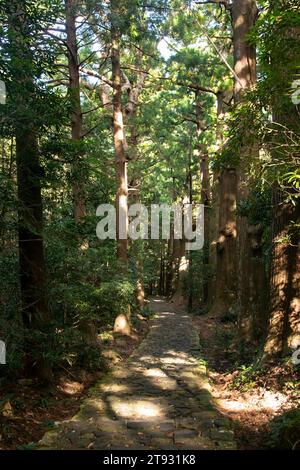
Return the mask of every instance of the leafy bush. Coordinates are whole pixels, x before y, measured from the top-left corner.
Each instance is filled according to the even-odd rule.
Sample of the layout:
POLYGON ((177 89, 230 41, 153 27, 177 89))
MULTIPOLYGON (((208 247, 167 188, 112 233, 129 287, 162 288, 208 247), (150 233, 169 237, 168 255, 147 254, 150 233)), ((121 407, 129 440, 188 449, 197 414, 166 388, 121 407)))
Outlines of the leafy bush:
POLYGON ((18 260, 16 251, 10 251, 6 253, 1 253, 0 260, 0 277, 1 281, 0 286, 0 340, 4 341, 6 345, 6 354, 7 362, 6 366, 1 366, 0 373, 4 375, 14 374, 22 367, 23 345, 23 339, 22 324, 20 306, 20 292, 18 282, 18 260))
POLYGON ((144 306, 141 312, 141 314, 144 318, 148 319, 152 319, 154 317, 155 313, 155 311, 151 309, 149 305, 145 305, 147 306, 144 306))
POLYGON ((98 329, 104 326, 108 328, 112 327, 116 316, 120 313, 128 311, 128 305, 134 307, 135 299, 134 293, 135 289, 135 284, 127 280, 113 280, 110 282, 102 282, 99 287, 93 285, 85 282, 79 282, 71 284, 62 283, 52 288, 52 309, 55 314, 55 318, 56 326, 52 341, 48 339, 47 344, 53 344, 52 353, 50 349, 47 355, 47 361, 54 365, 62 361, 71 367, 76 366, 83 366, 86 368, 102 368, 105 366, 97 345, 88 344, 82 334, 81 327, 82 324, 95 323, 98 329))
POLYGON ((129 305, 134 308, 135 304, 135 284, 128 280, 112 280, 114 281, 102 283, 99 289, 97 289, 95 301, 99 301, 98 302, 103 313, 113 318, 117 315, 121 313, 127 312, 129 305))
POLYGON ((294 409, 296 410, 291 410, 278 417, 274 418, 272 422, 271 421, 270 437, 267 443, 268 447, 280 449, 300 449, 300 409, 294 409))
POLYGON ((223 323, 235 323, 237 320, 237 314, 234 310, 233 308, 229 308, 229 310, 225 313, 220 316, 220 322, 223 323))
POLYGON ((232 386, 233 389, 238 389, 243 392, 246 392, 252 389, 256 384, 256 380, 258 372, 254 365, 250 364, 249 366, 243 365, 242 365, 238 368, 239 372, 239 373, 234 379, 232 386))

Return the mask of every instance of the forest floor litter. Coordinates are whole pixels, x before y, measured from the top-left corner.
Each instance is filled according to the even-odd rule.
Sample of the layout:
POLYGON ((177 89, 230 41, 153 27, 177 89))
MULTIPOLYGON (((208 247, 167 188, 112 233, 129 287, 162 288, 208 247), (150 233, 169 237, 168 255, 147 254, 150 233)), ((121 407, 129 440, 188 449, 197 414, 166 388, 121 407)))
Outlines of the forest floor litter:
MULTIPOLYGON (((107 370, 87 371, 83 369, 68 367, 67 366, 56 373, 51 388, 41 388, 34 379, 20 378, 17 383, 6 381, 1 383, 0 398, 0 450, 27 449, 35 449, 35 443, 44 435, 46 430, 54 427, 57 422, 70 418, 78 411, 90 388, 107 373, 107 370)), ((107 369, 128 358, 144 337, 148 329, 148 320, 141 319, 136 324, 130 336, 115 335, 112 331, 105 330, 100 336, 99 352, 103 357, 107 369)))
MULTIPOLYGON (((235 330, 236 326, 234 321, 230 321, 216 316, 211 316, 207 313, 202 315, 193 315, 193 322, 199 334, 202 354, 207 361, 212 393, 218 403, 219 409, 229 418, 233 420, 238 449, 246 450, 270 448, 275 444, 271 439, 270 433, 276 422, 280 423, 280 416, 284 424, 284 418, 289 411, 296 410, 300 408, 300 371, 295 369, 290 362, 283 361, 273 366, 261 367, 252 362, 257 352, 252 344, 251 350, 241 353, 236 342, 235 330)), ((289 446, 294 444, 299 445, 297 441, 289 446)))

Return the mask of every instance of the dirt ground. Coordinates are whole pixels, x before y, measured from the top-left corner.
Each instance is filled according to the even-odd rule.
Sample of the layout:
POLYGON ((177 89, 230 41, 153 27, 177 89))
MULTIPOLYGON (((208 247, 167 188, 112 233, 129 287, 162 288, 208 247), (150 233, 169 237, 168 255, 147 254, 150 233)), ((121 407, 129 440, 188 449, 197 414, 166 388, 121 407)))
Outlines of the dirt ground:
POLYGON ((234 321, 225 322, 206 314, 199 316, 194 316, 194 322, 199 333, 202 353, 208 364, 210 378, 213 389, 213 395, 217 401, 220 409, 225 415, 233 420, 239 449, 262 449, 270 447, 269 439, 270 425, 273 419, 284 414, 289 410, 295 409, 300 406, 300 371, 295 369, 290 363, 285 363, 264 369, 252 367, 250 364, 257 351, 255 344, 251 350, 243 352, 242 356, 234 339, 236 326, 234 321))
POLYGON ((127 358, 138 345, 145 335, 148 329, 148 321, 143 319, 138 324, 132 331, 130 336, 115 335, 111 332, 106 332, 100 335, 99 353, 103 356, 106 366, 105 370, 91 373, 82 369, 66 368, 56 371, 54 381, 51 388, 40 388, 34 380, 22 378, 13 383, 9 382, 2 383, 0 394, 0 450, 27 449, 34 448, 34 443, 41 439, 47 429, 51 429, 57 421, 61 421, 72 417, 78 410, 89 388, 102 377, 106 370, 127 358))

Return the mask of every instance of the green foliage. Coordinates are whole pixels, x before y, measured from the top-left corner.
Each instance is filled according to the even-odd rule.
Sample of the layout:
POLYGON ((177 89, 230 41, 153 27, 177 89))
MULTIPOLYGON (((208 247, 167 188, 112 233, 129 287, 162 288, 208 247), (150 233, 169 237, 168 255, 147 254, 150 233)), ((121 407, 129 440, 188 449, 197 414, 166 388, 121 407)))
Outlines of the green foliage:
POLYGON ((258 233, 259 237, 259 250, 258 252, 260 256, 264 256, 266 260, 266 264, 268 264, 270 260, 271 240, 271 231, 272 209, 272 189, 267 185, 266 187, 259 187, 253 188, 247 198, 239 202, 237 209, 237 214, 243 217, 247 217, 250 226, 254 226, 258 233))
POLYGON ((20 310, 20 297, 19 286, 17 280, 18 265, 17 254, 13 251, 0 255, 0 277, 1 281, 0 286, 0 339, 6 343, 7 357, 9 360, 7 366, 1 366, 0 371, 1 374, 14 374, 19 370, 22 365, 24 339, 23 335, 21 318, 19 314, 20 310))
POLYGON ((291 449, 295 450, 300 448, 299 444, 300 426, 300 409, 296 409, 285 412, 281 415, 273 419, 270 426, 270 435, 267 442, 267 446, 274 449, 291 449))
MULTIPOLYGON (((209 266, 204 263, 204 250, 195 251, 191 251, 189 254, 190 265, 188 273, 184 280, 184 284, 183 286, 186 298, 192 297, 193 301, 194 308, 198 311, 199 307, 203 300, 203 287, 210 277, 211 272, 209 266)), ((204 246, 205 251, 208 248, 204 246)))
POLYGON ((229 309, 228 312, 225 313, 220 316, 220 322, 223 323, 236 323, 237 319, 237 314, 233 309, 229 309))
POLYGON ((135 306, 135 300, 134 296, 135 290, 135 285, 127 279, 121 280, 113 280, 102 284, 97 291, 98 300, 100 304, 100 307, 104 313, 106 313, 113 318, 120 313, 127 312, 128 305, 131 305, 133 309, 135 306))
POLYGON ((243 216, 248 218, 249 224, 254 225, 262 224, 267 228, 271 221, 271 189, 268 187, 264 188, 266 189, 254 188, 251 192, 246 200, 241 201, 240 205, 238 208, 238 215, 243 216))
POLYGON ((18 445, 17 448, 19 450, 27 450, 31 451, 36 449, 37 446, 36 443, 28 443, 30 444, 26 444, 18 445))
POLYGON ((154 317, 155 313, 150 307, 149 305, 145 305, 141 311, 141 315, 145 318, 149 320, 150 320, 154 317))
POLYGON ((295 167, 293 170, 283 174, 282 181, 282 186, 286 192, 286 190, 288 190, 290 194, 290 199, 294 205, 296 204, 297 200, 300 196, 300 172, 299 168, 295 167))
POLYGON ((239 373, 238 374, 234 379, 232 385, 232 389, 237 389, 243 392, 246 392, 252 389, 256 386, 256 379, 258 371, 256 367, 252 364, 251 364, 247 366, 245 365, 241 365, 238 369, 239 373))

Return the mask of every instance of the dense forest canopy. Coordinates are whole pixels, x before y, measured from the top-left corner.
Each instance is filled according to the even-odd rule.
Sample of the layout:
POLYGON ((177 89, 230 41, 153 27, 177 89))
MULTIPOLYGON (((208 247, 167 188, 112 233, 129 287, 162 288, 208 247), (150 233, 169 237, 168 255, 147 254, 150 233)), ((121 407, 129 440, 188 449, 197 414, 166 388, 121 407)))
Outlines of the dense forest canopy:
POLYGON ((0 138, 1 144, 0 201, 0 340, 5 344, 7 362, 0 370, 0 379, 33 376, 43 383, 50 383, 60 367, 100 368, 98 332, 123 322, 129 331, 139 315, 147 315, 145 296, 159 295, 167 297, 196 315, 209 313, 212 317, 233 316, 237 343, 241 357, 251 350, 251 360, 266 364, 289 358, 300 345, 300 254, 299 250, 300 126, 299 112, 300 94, 300 5, 298 0, 218 0, 204 1, 182 0, 23 0, 0 0, 0 138), (127 208, 134 204, 204 204, 204 248, 186 252, 184 238, 163 240, 133 240, 121 237, 118 225, 115 239, 100 240, 95 231, 100 218, 95 213, 101 204, 111 204, 130 221, 127 208))

